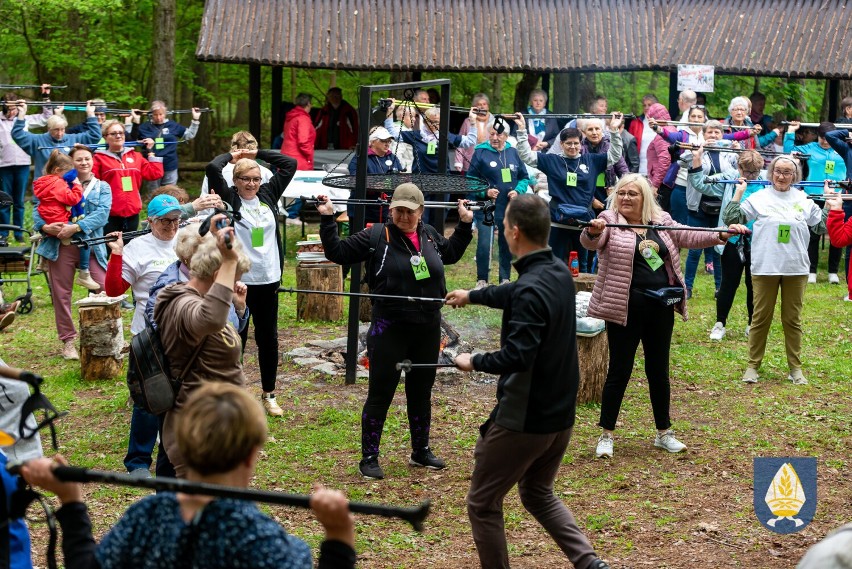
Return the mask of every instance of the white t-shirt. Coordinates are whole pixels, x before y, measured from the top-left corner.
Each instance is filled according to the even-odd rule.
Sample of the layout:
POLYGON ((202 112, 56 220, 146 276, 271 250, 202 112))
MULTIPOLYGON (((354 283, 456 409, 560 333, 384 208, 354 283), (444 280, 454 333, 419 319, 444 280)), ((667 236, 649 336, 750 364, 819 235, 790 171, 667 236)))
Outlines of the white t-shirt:
POLYGON ((243 245, 251 263, 251 269, 242 276, 241 280, 247 284, 270 284, 281 280, 280 258, 275 235, 276 219, 271 209, 256 197, 251 200, 245 200, 241 198, 241 208, 242 220, 236 224, 235 230, 237 237, 243 245))
POLYGON ((771 187, 751 194, 741 205, 741 210, 748 221, 754 220, 751 259, 751 271, 753 275, 783 275, 788 276, 807 275, 809 271, 808 245, 810 240, 809 227, 819 224, 822 214, 821 209, 800 190, 793 188, 785 192, 780 192, 771 187))
POLYGON ((165 268, 178 259, 174 249, 176 242, 176 237, 168 241, 162 241, 150 233, 132 240, 124 247, 122 257, 122 278, 131 285, 136 305, 130 329, 131 334, 137 334, 145 328, 144 311, 149 295, 149 291, 165 268))
POLYGON ((639 174, 648 175, 647 155, 648 147, 658 134, 652 130, 646 117, 643 121, 642 137, 640 143, 640 155, 639 174))

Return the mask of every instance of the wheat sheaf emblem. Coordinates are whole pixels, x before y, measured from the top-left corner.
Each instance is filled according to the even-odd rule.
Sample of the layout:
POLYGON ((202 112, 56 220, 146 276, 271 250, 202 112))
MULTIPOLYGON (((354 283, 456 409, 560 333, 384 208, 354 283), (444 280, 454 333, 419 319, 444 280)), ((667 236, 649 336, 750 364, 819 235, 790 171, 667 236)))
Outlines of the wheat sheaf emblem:
POLYGON ((792 520, 797 528, 805 523, 800 519, 795 517, 800 511, 806 501, 805 493, 797 473, 790 463, 785 463, 779 469, 773 478, 767 490, 765 501, 773 515, 778 517, 766 521, 769 526, 774 527, 777 522, 783 519, 792 520))

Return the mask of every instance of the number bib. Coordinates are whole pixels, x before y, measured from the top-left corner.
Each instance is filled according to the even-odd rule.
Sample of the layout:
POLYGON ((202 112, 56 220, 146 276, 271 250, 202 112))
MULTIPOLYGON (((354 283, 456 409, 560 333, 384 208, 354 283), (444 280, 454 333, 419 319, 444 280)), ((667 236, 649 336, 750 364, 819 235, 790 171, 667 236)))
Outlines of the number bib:
POLYGON ((788 244, 790 243, 790 237, 791 225, 778 225, 778 234, 777 243, 788 244))
POLYGON ((133 185, 132 178, 128 176, 122 176, 121 179, 121 184, 123 192, 133 192, 133 185))
POLYGON ((833 174, 835 171, 835 161, 833 160, 826 160, 824 171, 825 174, 830 175, 828 174, 833 174))
POLYGON ((264 229, 261 227, 253 227, 251 231, 251 244, 253 248, 258 248, 263 247, 264 241, 264 229))
POLYGON ((502 168, 501 170, 502 182, 506 183, 510 183, 512 181, 511 170, 508 168, 502 168))
POLYGON ((164 142, 164 138, 160 137, 156 137, 158 138, 155 138, 155 150, 161 150, 165 148, 164 142))
POLYGON ((427 154, 430 155, 435 155, 436 153, 436 141, 429 141, 427 145, 427 154))
POLYGON ((651 248, 648 248, 643 251, 642 256, 643 258, 651 268, 651 269, 655 271, 661 267, 664 263, 658 252, 651 248))
POLYGON ((412 257, 412 269, 416 280, 423 280, 429 278, 430 276, 429 270, 427 265, 426 260, 424 255, 417 255, 412 257), (415 258, 419 260, 419 262, 415 263, 415 258))
POLYGON ((568 172, 567 174, 566 181, 566 185, 570 187, 576 187, 577 185, 577 174, 573 172, 568 172))

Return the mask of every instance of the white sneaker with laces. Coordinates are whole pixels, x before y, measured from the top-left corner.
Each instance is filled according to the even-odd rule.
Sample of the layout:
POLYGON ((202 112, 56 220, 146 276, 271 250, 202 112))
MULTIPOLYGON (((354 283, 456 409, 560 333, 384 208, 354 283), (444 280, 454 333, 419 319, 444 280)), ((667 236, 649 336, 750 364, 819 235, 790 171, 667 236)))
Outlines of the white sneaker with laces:
POLYGON ((269 395, 263 394, 261 397, 262 404, 267 414, 271 416, 283 416, 284 412, 277 403, 275 399, 274 395, 269 395))
POLYGON ((802 369, 792 369, 788 375, 788 379, 795 385, 806 385, 809 383, 803 374, 802 369))
POLYGON ((716 322, 712 330, 711 330, 709 338, 712 340, 721 340, 725 337, 726 331, 726 327, 720 322, 716 322))
POLYGON ((829 284, 839 284, 840 282, 839 277, 837 273, 829 273, 828 276, 828 280, 829 284))
POLYGON ((757 383, 759 377, 758 370, 749 366, 745 371, 742 377, 742 381, 746 383, 757 383))
POLYGON ((687 447, 675 437, 673 431, 668 430, 661 434, 658 432, 655 437, 654 446, 665 450, 671 453, 678 453, 684 451, 687 447))
POLYGON ((479 290, 486 287, 488 285, 487 281, 483 280, 478 280, 474 288, 474 290, 479 290))
POLYGON ((599 437, 595 453, 597 458, 611 458, 613 455, 613 446, 614 442, 612 436, 609 434, 604 433, 599 437))
POLYGON ((817 281, 817 274, 815 273, 809 273, 808 278, 808 284, 815 284, 817 281))

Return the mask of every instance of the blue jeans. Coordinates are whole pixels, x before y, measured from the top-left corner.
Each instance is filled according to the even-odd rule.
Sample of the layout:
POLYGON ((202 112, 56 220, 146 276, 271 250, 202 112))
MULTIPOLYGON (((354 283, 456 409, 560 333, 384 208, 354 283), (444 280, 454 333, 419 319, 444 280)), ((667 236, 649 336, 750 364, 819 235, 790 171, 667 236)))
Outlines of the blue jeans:
POLYGON ((575 230, 557 227, 551 227, 549 240, 549 244, 555 257, 567 263, 568 255, 569 251, 577 251, 580 272, 587 273, 587 250, 583 248, 580 242, 580 230, 575 230))
POLYGON ((686 202, 686 187, 679 185, 675 185, 671 193, 670 200, 670 205, 671 215, 676 223, 693 225, 688 222, 689 211, 686 202))
MULTIPOLYGON (((26 188, 29 177, 29 166, 25 165, 20 165, 16 166, 8 166, 0 168, 0 188, 4 192, 10 195, 13 201, 12 212, 12 225, 23 227, 24 219, 24 203, 26 188)), ((10 206, 6 205, 0 208, 0 224, 10 224, 10 206)), ((15 232, 14 237, 19 242, 23 240, 23 236, 22 232, 15 232)), ((9 231, 0 231, 0 236, 7 237, 9 231)))
POLYGON ((477 232, 476 264, 477 274, 477 280, 488 281, 491 263, 491 253, 493 242, 493 236, 494 226, 484 226, 484 211, 475 209, 473 222, 477 232))
POLYGON ((134 403, 131 421, 127 453, 124 459, 124 464, 128 472, 132 472, 138 469, 149 469, 152 463, 152 457, 157 438, 159 427, 158 417, 149 413, 134 403))
MULTIPOLYGON (((687 289, 692 289, 702 251, 704 251, 706 262, 712 262, 714 267, 714 278, 716 291, 720 288, 722 274, 719 256, 713 246, 703 249, 690 249, 687 258, 684 278, 687 289)), ((689 211, 688 215, 687 224, 694 227, 717 227, 717 219, 712 216, 708 216, 699 210, 698 212, 689 211)))

